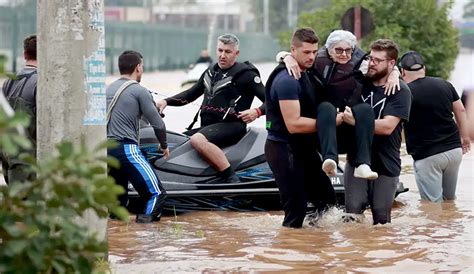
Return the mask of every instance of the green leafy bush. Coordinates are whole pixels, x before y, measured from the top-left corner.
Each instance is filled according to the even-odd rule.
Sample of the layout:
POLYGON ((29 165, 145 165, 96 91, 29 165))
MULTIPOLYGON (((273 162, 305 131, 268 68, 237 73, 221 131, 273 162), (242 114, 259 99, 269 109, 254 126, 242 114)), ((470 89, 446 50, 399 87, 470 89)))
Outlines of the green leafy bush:
MULTIPOLYGON (((0 150, 9 154, 15 154, 19 152, 19 148, 27 149, 31 148, 31 144, 26 136, 20 133, 29 125, 30 121, 29 117, 24 113, 14 113, 14 115, 10 117, 4 112, 0 105, 0 150)), ((6 99, 4 102, 7 103, 6 99)))
MULTIPOLYGON (((43 159, 37 163, 31 157, 27 159, 38 176, 34 182, 18 183, 0 187, 0 273, 93 273, 99 259, 107 253, 107 242, 98 240, 96 235, 91 235, 80 217, 87 211, 92 211, 100 217, 106 218, 109 211, 124 220, 128 219, 127 211, 118 205, 117 196, 124 191, 122 187, 116 185, 113 179, 106 175, 107 164, 118 165, 115 160, 100 156, 96 153, 106 148, 108 144, 103 144, 90 152, 83 142, 78 147, 66 142, 57 145, 57 150, 47 159, 43 159)), ((8 118, 0 109, 0 150, 5 149, 6 145, 16 147, 20 142, 11 137, 12 132, 4 128, 13 128, 18 124, 24 124, 24 120, 17 118, 8 118)))

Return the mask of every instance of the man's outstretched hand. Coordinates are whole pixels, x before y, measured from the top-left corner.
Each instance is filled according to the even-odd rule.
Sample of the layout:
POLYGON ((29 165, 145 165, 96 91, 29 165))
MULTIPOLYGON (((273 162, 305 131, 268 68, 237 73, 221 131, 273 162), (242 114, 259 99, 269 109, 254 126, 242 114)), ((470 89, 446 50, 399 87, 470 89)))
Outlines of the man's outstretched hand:
POLYGON ((249 110, 242 111, 236 116, 241 119, 246 123, 250 123, 257 119, 258 117, 258 113, 256 109, 247 109, 249 110))
POLYGON ((156 106, 160 114, 163 114, 163 110, 166 108, 167 104, 166 100, 162 99, 156 102, 156 106))

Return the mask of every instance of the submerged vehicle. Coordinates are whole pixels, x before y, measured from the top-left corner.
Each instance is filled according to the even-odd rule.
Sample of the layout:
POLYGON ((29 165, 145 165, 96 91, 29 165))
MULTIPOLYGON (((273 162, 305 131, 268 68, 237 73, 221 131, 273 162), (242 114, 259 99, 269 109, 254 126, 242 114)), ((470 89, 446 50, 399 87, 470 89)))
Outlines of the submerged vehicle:
POLYGON ((186 79, 181 83, 181 87, 183 90, 191 87, 192 86, 196 83, 197 83, 203 73, 208 69, 211 64, 212 63, 206 62, 200 62, 202 63, 197 63, 192 66, 187 70, 186 75, 186 79))
MULTIPOLYGON (((168 197, 165 203, 165 209, 176 212, 182 212, 196 210, 261 210, 280 209, 278 188, 264 154, 264 146, 268 132, 263 128, 249 127, 245 136, 237 143, 223 149, 224 153, 234 169, 241 182, 236 184, 225 183, 217 176, 217 172, 203 160, 191 146, 189 136, 182 134, 168 131, 167 135, 168 145, 171 153, 168 159, 164 160, 152 127, 143 127, 140 131, 140 147, 150 163, 158 172, 159 178, 167 192, 168 197)), ((338 167, 337 176, 331 178, 332 184, 336 192, 339 201, 343 201, 344 189, 342 168, 338 167)), ((139 196, 129 183, 129 196, 131 200, 139 196)), ((396 195, 408 191, 399 181, 396 195)))

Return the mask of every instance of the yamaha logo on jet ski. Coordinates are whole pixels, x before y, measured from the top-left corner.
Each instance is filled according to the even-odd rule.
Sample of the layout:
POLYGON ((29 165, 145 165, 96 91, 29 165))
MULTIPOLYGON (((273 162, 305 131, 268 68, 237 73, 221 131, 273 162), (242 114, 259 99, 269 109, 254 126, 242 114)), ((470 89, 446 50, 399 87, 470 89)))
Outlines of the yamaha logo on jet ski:
POLYGON ((334 188, 334 185, 340 185, 342 184, 340 179, 337 175, 336 177, 330 177, 331 182, 334 188))

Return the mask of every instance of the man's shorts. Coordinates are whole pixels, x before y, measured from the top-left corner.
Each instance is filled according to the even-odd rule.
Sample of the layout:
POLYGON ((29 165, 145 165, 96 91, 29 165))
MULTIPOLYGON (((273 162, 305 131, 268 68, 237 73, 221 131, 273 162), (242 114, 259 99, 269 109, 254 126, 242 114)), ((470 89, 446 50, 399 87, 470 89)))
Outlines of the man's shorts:
POLYGON ((246 133, 246 124, 237 120, 236 122, 221 122, 217 123, 194 129, 184 132, 185 135, 191 136, 198 132, 204 135, 207 139, 210 142, 221 148, 229 146, 237 143, 246 133))

